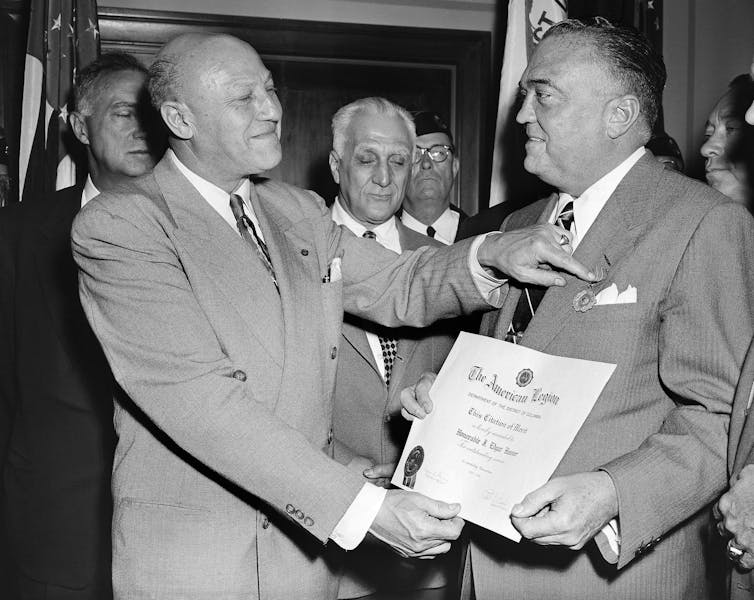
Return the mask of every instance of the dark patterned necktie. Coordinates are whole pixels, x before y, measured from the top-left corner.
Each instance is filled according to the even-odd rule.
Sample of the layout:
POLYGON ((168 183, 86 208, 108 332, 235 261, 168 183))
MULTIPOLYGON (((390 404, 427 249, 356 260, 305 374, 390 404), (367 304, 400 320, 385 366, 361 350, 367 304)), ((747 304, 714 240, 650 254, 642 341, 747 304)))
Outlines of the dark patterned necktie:
POLYGON ((426 232, 428 237, 429 236, 431 238, 435 238, 436 230, 431 226, 432 225, 428 226, 426 232))
POLYGON ((271 277, 276 289, 279 294, 279 288, 274 270, 266 244, 259 236, 253 223, 245 213, 243 207, 243 202, 241 198, 238 194, 230 194, 230 206, 235 219, 238 230, 245 241, 253 248, 271 277))
MULTIPOLYGON (((397 343, 394 338, 377 334, 380 343, 385 372, 385 379, 386 385, 389 385, 391 372, 397 353, 397 343)), ((376 241, 376 234, 370 230, 366 230, 362 235, 362 237, 376 241)))
MULTIPOLYGON (((505 337, 505 341, 515 343, 519 343, 524 333, 547 289, 546 287, 526 285, 523 289, 514 313, 514 315, 505 337)), ((555 223, 567 231, 570 231, 574 219, 573 202, 571 199, 563 208, 556 219, 555 223)))

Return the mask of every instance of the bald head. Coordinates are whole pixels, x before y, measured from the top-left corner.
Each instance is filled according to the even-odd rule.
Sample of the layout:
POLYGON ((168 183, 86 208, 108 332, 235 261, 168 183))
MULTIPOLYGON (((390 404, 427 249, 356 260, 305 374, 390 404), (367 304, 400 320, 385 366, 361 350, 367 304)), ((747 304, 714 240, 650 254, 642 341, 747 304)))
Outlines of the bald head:
POLYGON ((159 52, 150 70, 149 89, 153 104, 158 109, 170 132, 170 145, 180 160, 194 172, 229 192, 244 178, 273 168, 281 161, 280 134, 281 108, 270 73, 255 50, 247 43, 233 36, 214 34, 184 34, 170 41, 159 52))
POLYGON ((232 36, 220 34, 190 33, 180 35, 166 43, 158 53, 149 70, 149 91, 151 100, 157 111, 166 100, 183 100, 184 87, 188 76, 194 79, 203 70, 212 69, 213 65, 208 63, 222 61, 222 49, 227 46, 246 47, 246 50, 256 54, 250 45, 232 36))

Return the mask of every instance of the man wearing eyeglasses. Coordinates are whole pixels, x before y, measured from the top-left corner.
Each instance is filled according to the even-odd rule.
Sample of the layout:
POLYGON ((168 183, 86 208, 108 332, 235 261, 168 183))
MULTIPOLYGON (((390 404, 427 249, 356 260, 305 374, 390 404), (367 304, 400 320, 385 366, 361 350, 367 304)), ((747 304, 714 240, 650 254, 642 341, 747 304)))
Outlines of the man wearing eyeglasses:
POLYGON ((409 228, 447 245, 455 241, 459 223, 468 217, 465 213, 450 203, 450 193, 455 182, 459 167, 459 161, 455 153, 452 135, 448 127, 437 113, 422 111, 414 115, 417 136, 412 173, 403 203, 401 221, 409 228))

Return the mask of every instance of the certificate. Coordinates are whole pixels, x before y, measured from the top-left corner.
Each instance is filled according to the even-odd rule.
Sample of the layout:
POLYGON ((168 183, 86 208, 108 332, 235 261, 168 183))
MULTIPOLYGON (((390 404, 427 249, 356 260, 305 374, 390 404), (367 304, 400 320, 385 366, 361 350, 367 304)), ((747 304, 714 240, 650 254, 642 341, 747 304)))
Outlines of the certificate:
POLYGON ((414 420, 392 482, 403 489, 411 489, 436 499, 461 504, 461 517, 518 542, 521 537, 510 521, 511 508, 527 494, 547 482, 566 452, 613 372, 616 365, 550 355, 489 337, 461 332, 430 391, 434 409, 424 420, 414 420))

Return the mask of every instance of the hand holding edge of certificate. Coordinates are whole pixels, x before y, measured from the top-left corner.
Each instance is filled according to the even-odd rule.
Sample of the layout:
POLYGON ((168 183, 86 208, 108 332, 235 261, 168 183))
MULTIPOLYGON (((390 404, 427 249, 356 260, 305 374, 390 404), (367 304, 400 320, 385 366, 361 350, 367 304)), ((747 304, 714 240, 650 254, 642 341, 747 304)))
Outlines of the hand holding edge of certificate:
POLYGON ((515 541, 523 536, 536 543, 564 545, 576 549, 581 547, 618 513, 615 490, 609 475, 603 472, 583 473, 549 480, 615 369, 616 365, 554 356, 491 338, 462 332, 436 379, 428 373, 413 387, 402 393, 403 416, 414 421, 392 483, 447 502, 460 502, 460 516, 515 541), (574 518, 574 500, 586 494, 595 494, 594 509, 574 518))

